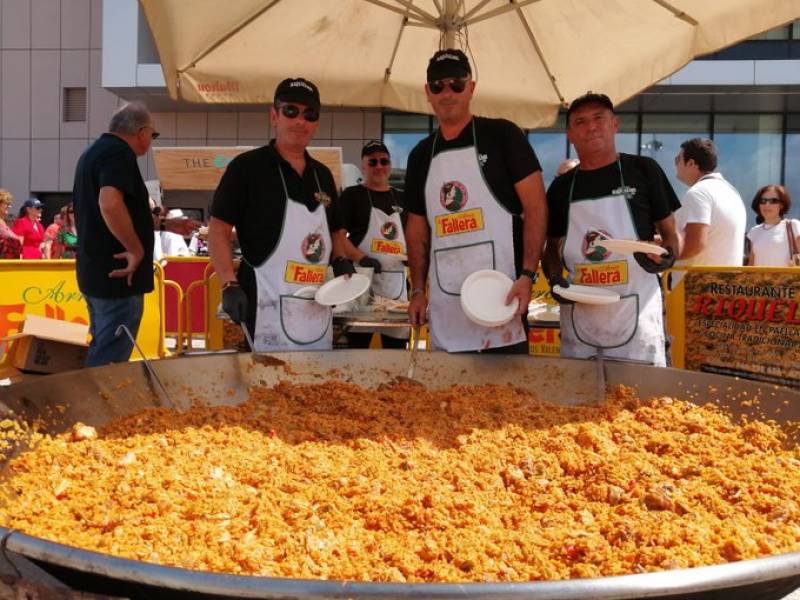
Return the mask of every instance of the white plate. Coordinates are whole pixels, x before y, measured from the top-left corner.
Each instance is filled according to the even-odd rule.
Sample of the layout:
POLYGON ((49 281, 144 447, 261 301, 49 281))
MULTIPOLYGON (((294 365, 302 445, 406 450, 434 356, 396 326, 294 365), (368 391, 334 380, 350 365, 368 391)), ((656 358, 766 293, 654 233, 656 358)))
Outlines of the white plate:
POLYGON ((318 286, 305 286, 295 291, 293 294, 294 297, 313 299, 316 293, 319 288, 318 286))
POLYGON ((620 301, 620 297, 618 293, 603 287, 587 286, 575 284, 571 284, 567 289, 557 285, 553 287, 553 291, 560 296, 568 300, 581 303, 600 305, 609 304, 620 301))
POLYGON ((344 275, 335 278, 329 281, 317 289, 314 298, 317 303, 328 306, 340 305, 356 299, 369 289, 370 283, 370 278, 359 273, 355 273, 348 278, 344 275))
POLYGON ((468 276, 462 284, 460 300, 462 309, 468 318, 477 324, 488 327, 498 327, 504 325, 514 318, 519 303, 517 299, 510 305, 506 305, 505 300, 508 293, 513 284, 512 280, 502 272, 491 270, 479 270, 468 276))
POLYGON ((616 239, 596 240, 596 244, 603 247, 612 252, 623 254, 632 254, 635 252, 641 252, 660 255, 666 254, 667 250, 659 245, 649 242, 638 240, 616 239))

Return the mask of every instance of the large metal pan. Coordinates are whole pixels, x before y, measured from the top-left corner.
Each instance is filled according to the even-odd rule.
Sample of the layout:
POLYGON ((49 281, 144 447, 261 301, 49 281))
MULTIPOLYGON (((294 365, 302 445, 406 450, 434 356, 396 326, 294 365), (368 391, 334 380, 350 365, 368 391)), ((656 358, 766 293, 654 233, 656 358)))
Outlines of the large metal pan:
MULTIPOLYGON (((204 573, 116 558, 70 547, 0 528, 0 547, 10 556, 23 555, 69 584, 90 591, 140 598, 490 598, 572 599, 663 598, 777 600, 800 586, 800 552, 702 568, 592 579, 506 584, 385 584, 247 577, 204 573)), ((223 354, 158 361, 152 364, 178 406, 188 407, 193 394, 217 404, 237 404, 246 398, 248 384, 272 384, 282 380, 316 383, 332 377, 373 386, 406 373, 409 355, 400 351, 338 351, 326 353, 293 353, 258 356, 247 354, 223 354)), ((147 407, 160 405, 159 393, 141 364, 129 363, 56 375, 11 387, 0 395, 0 410, 11 410, 30 419, 50 413, 53 406, 66 404, 66 412, 50 431, 63 431, 77 421, 97 425, 147 407)), ((594 402, 597 371, 591 362, 518 356, 453 355, 422 352, 414 378, 432 387, 477 383, 509 383, 538 391, 542 398, 558 403, 594 402)), ((743 407, 741 400, 758 398, 758 413, 779 421, 800 420, 800 393, 794 390, 710 374, 611 362, 606 367, 609 386, 621 383, 638 387, 641 397, 669 395, 699 403, 713 400, 739 414, 753 409, 743 407)))

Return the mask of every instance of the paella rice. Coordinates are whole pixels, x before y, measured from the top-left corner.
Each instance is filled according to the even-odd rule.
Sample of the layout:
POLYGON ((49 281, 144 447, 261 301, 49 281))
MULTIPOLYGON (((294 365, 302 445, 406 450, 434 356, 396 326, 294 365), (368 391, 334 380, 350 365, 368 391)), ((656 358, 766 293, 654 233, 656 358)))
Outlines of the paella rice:
POLYGON ((196 407, 184 412, 153 408, 110 423, 96 431, 80 423, 60 436, 42 438, 33 449, 13 460, 0 505, 0 524, 43 538, 122 557, 209 571, 286 577, 409 582, 520 581, 606 576, 729 562, 800 549, 800 462, 797 451, 775 423, 736 421, 713 405, 699 406, 666 397, 642 401, 622 386, 598 406, 560 406, 541 402, 534 393, 508 386, 488 385, 432 391, 399 383, 371 390, 347 383, 329 382, 317 385, 279 384, 273 388, 253 387, 248 401, 236 407, 196 407))

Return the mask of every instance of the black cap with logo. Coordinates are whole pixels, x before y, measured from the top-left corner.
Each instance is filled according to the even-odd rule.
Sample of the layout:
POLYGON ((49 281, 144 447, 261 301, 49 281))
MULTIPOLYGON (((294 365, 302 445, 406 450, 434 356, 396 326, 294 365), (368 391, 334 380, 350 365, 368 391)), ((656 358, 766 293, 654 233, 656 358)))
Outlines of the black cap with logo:
POLYGON ((566 116, 568 124, 571 113, 582 106, 589 104, 599 104, 609 109, 614 113, 615 111, 613 103, 607 95, 590 91, 585 94, 573 100, 568 108, 566 116))
POLYGON ((364 145, 361 152, 361 157, 367 156, 375 152, 383 152, 390 156, 389 150, 383 142, 379 140, 371 140, 364 145))
POLYGON ((311 108, 319 109, 321 105, 320 97, 318 89, 315 84, 303 78, 287 78, 280 83, 276 88, 274 96, 274 103, 283 102, 292 102, 299 103, 311 108))
POLYGON ((461 78, 472 75, 472 71, 466 55, 461 50, 455 49, 445 49, 436 52, 429 61, 427 69, 427 81, 430 82, 450 78, 461 78))

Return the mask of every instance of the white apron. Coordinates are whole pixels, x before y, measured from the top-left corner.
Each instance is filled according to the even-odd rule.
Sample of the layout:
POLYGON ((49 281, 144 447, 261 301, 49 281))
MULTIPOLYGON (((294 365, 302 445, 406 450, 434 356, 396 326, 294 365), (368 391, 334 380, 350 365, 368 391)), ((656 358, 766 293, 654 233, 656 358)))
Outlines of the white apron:
POLYGON ((568 201, 568 230, 563 250, 564 263, 569 272, 569 282, 577 284, 602 286, 620 293, 621 301, 606 305, 572 304, 561 307, 561 355, 565 357, 586 358, 597 355, 596 348, 603 348, 606 357, 645 361, 660 366, 665 366, 665 354, 661 296, 657 276, 642 269, 632 256, 613 253, 602 247, 602 239, 638 239, 626 196, 632 192, 625 186, 619 159, 617 163, 620 174, 620 187, 607 196, 572 201, 575 179, 581 170, 574 170, 568 201))
MULTIPOLYGON (((299 289, 309 286, 318 286, 324 283, 331 250, 331 241, 325 209, 321 205, 311 212, 304 204, 290 199, 282 171, 278 166, 286 199, 286 208, 280 238, 273 252, 258 266, 253 265, 257 286, 257 301, 255 331, 253 341, 256 352, 273 351, 328 350, 332 348, 331 308, 316 303, 313 298, 303 298, 292 295, 299 289)), ((322 191, 317 177, 317 188, 322 191)))
POLYGON ((471 273, 483 269, 495 269, 516 280, 514 259, 512 214, 495 198, 484 177, 479 163, 474 122, 472 126, 473 146, 443 151, 432 157, 425 187, 426 209, 431 232, 431 269, 429 297, 429 316, 431 340, 435 348, 450 352, 471 351, 512 345, 525 341, 525 331, 520 319, 515 318, 502 327, 490 328, 475 324, 464 314, 460 304, 460 291, 462 283, 471 273))
MULTIPOLYGON (((397 209, 389 215, 374 206, 369 188, 365 188, 370 204, 370 214, 368 228, 358 248, 368 256, 379 261, 383 272, 374 274, 371 287, 374 294, 386 298, 403 302, 408 300, 405 266, 402 259, 397 256, 406 255, 407 249, 400 214, 397 209)), ((370 328, 358 329, 363 332, 378 331, 384 334, 399 339, 407 339, 409 335, 409 327, 376 330, 370 328)))

